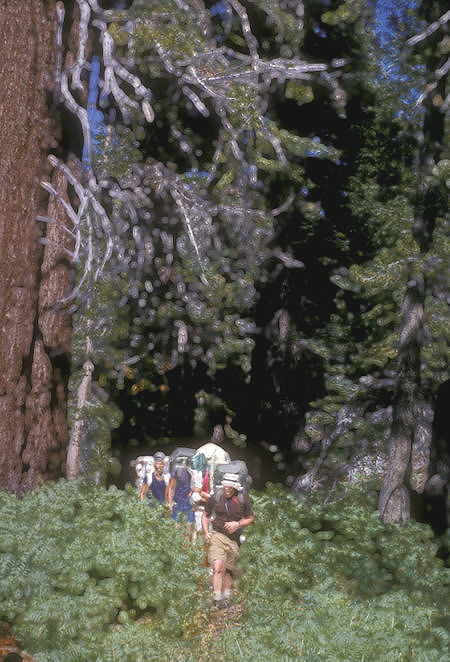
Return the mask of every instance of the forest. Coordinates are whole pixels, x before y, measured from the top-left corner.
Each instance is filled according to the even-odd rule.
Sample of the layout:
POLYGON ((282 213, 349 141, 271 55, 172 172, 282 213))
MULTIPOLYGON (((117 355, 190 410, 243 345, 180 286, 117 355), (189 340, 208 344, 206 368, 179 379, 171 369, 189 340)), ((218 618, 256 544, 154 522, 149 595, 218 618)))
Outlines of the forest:
POLYGON ((449 551, 449 238, 448 193, 450 177, 448 130, 449 12, 443 0, 235 0, 31 1, 26 8, 8 0, 0 8, 3 29, 0 122, 3 153, 0 200, 0 436, 3 450, 0 471, 0 660, 58 661, 247 660, 369 662, 448 661, 449 551), (244 458, 253 477, 254 523, 242 548, 242 572, 237 581, 238 608, 222 623, 212 616, 203 545, 187 545, 182 531, 137 498, 130 459, 179 446, 198 447, 211 440, 225 447, 234 459, 244 458))

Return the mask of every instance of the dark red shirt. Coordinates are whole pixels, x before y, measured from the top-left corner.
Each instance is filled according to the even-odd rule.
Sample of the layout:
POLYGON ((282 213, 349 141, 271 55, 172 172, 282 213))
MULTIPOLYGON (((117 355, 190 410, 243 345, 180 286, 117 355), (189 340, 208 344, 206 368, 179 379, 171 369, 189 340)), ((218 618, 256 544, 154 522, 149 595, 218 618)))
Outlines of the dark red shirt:
POLYGON ((214 514, 214 518, 212 522, 212 526, 213 530, 221 533, 238 543, 242 529, 238 528, 234 534, 229 534, 222 528, 226 522, 237 521, 254 515, 248 496, 244 494, 240 497, 236 495, 227 499, 224 494, 220 496, 216 505, 216 497, 214 494, 209 497, 204 509, 208 515, 214 514), (239 499, 243 500, 241 505, 239 499))

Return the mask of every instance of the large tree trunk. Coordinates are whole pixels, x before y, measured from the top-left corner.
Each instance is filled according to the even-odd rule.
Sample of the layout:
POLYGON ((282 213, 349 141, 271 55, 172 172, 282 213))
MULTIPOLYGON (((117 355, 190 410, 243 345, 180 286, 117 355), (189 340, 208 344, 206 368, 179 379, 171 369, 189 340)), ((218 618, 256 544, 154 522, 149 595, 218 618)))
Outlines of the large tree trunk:
MULTIPOLYGON (((427 483, 432 431, 432 407, 428 400, 430 395, 422 392, 421 377, 421 356, 425 333, 424 322, 427 281, 426 274, 418 270, 417 266, 411 265, 403 304, 399 338, 397 373, 397 389, 393 405, 393 421, 391 435, 388 446, 388 467, 380 494, 379 509, 382 520, 387 523, 401 523, 410 517, 410 489, 422 494, 427 483)), ((424 100, 423 140, 419 155, 419 188, 416 204, 413 235, 418 247, 418 260, 422 260, 431 247, 437 218, 447 209, 447 199, 440 186, 430 175, 441 157, 445 132, 445 116, 440 101, 446 98, 444 75, 431 88, 424 100)), ((443 66, 445 59, 436 47, 437 56, 428 55, 427 62, 429 80, 435 79, 438 68, 443 66)))
MULTIPOLYGON (((40 214, 63 219, 61 204, 48 200, 39 184, 48 174, 47 157, 49 148, 54 148, 58 128, 51 116, 56 57, 56 3, 51 0, 30 0, 26 2, 4 0, 0 5, 0 24, 3 30, 0 45, 0 87, 2 94, 0 109, 0 142, 2 149, 0 169, 0 435, 2 458, 0 469, 0 488, 19 493, 32 489, 42 481, 59 477, 62 473, 67 443, 66 389, 70 352, 70 317, 63 312, 52 309, 69 285, 70 270, 61 249, 49 245, 43 248, 38 239, 43 234, 60 244, 66 241, 57 226, 46 226, 35 219, 40 214)), ((65 184, 60 175, 54 174, 53 184, 64 196, 65 184)))

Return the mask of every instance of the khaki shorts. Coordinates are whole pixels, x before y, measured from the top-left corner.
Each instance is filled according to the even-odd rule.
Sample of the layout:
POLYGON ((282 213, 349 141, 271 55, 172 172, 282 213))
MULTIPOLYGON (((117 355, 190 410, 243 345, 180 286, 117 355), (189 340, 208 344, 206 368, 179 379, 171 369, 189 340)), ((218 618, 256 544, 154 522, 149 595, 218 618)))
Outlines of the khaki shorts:
POLYGON ((237 542, 233 541, 224 534, 213 531, 211 541, 208 553, 208 561, 211 566, 214 560, 223 560, 225 563, 226 569, 232 572, 236 570, 237 563, 240 556, 239 546, 237 542))

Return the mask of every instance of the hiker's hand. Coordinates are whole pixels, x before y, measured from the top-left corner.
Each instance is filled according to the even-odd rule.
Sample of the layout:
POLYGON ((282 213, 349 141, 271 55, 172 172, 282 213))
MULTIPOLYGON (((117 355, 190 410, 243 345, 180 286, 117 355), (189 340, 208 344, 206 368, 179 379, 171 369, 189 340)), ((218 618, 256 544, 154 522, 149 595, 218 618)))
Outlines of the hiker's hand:
POLYGON ((231 534, 235 533, 240 526, 238 521, 231 521, 233 522, 228 522, 224 524, 224 529, 227 533, 231 534))
POLYGON ((212 536, 212 532, 209 531, 205 533, 205 540, 208 544, 210 541, 212 536))

